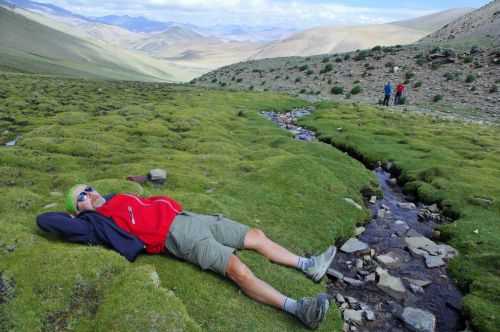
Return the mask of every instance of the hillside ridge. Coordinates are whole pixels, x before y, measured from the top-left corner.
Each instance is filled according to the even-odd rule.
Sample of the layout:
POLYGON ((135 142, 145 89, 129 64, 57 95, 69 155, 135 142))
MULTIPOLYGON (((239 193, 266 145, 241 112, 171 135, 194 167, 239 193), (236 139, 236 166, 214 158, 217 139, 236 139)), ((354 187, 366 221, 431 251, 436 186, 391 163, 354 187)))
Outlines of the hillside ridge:
POLYGON ((496 45, 500 44, 500 0, 493 0, 492 2, 451 22, 442 28, 432 33, 420 41, 426 43, 433 42, 450 42, 454 43, 472 41, 477 43, 477 39, 481 39, 483 43, 496 45))
POLYGON ((204 75, 192 81, 193 85, 236 90, 276 91, 315 100, 322 99, 344 101, 358 101, 371 104, 379 104, 383 98, 383 88, 386 82, 391 81, 394 88, 398 83, 405 83, 404 105, 398 105, 402 108, 435 113, 454 114, 462 118, 491 121, 495 122, 500 120, 500 111, 497 106, 500 101, 499 87, 500 83, 500 49, 474 47, 464 50, 417 44, 415 45, 387 47, 377 46, 371 49, 339 54, 329 54, 307 57, 289 57, 248 61, 224 67, 204 75))

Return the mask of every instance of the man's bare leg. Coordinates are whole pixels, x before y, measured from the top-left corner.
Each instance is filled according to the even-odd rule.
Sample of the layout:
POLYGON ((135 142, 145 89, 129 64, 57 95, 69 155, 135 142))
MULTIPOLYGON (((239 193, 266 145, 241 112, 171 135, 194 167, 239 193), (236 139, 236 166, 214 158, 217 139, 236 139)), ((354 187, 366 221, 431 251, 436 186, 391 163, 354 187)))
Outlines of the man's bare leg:
POLYGON ((248 267, 236 256, 232 255, 229 260, 225 275, 235 282, 243 291, 249 297, 259 302, 276 307, 293 315, 305 325, 312 329, 317 328, 320 323, 324 320, 329 307, 328 295, 323 293, 313 298, 304 298, 297 301, 287 297, 265 282, 256 277, 248 267))
POLYGON ((244 248, 254 250, 258 252, 273 262, 281 264, 286 266, 297 267, 297 265, 300 257, 292 253, 285 248, 276 243, 268 238, 260 229, 252 228, 246 235, 244 242, 244 248))
POLYGON ((248 267, 236 256, 232 255, 230 258, 226 271, 226 275, 232 280, 251 298, 262 303, 273 306, 279 309, 283 309, 284 302, 286 298, 284 295, 265 282, 256 277, 248 267))
POLYGON ((273 262, 288 266, 294 267, 302 271, 315 282, 319 282, 324 277, 336 254, 336 249, 334 246, 330 246, 327 250, 320 255, 308 258, 304 257, 300 257, 292 253, 286 249, 268 238, 261 230, 255 228, 248 231, 244 240, 244 248, 255 250, 273 262))

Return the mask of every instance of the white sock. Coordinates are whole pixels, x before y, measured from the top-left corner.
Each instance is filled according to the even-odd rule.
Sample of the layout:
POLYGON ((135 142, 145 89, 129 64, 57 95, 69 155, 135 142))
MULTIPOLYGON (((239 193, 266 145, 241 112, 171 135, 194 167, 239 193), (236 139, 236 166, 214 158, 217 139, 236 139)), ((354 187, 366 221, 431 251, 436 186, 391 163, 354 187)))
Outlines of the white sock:
POLYGON ((283 311, 284 311, 293 315, 295 315, 297 310, 297 301, 286 296, 283 307, 283 311))
POLYGON ((297 268, 300 270, 304 271, 306 270, 314 264, 314 260, 311 258, 301 257, 300 256, 297 264, 297 268))

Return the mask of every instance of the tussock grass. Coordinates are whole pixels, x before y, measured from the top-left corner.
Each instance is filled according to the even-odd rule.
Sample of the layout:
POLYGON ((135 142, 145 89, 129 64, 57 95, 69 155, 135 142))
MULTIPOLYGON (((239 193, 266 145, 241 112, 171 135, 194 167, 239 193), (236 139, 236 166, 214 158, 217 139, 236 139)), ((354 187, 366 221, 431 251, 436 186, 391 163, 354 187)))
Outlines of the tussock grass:
MULTIPOLYGON (((374 178, 360 163, 323 144, 293 141, 290 135, 259 115, 261 110, 284 110, 303 105, 302 101, 275 94, 222 92, 173 85, 126 82, 100 82, 21 75, 0 74, 4 98, 0 99, 0 144, 22 135, 15 147, 0 146, 0 277, 7 290, 0 306, 0 327, 17 331, 58 330, 93 331, 152 330, 265 331, 298 331, 304 328, 296 320, 272 308, 258 304, 246 297, 229 281, 184 262, 165 256, 142 256, 134 263, 129 263, 116 253, 105 248, 66 243, 40 233, 35 224, 36 215, 47 210, 63 210, 63 193, 76 182, 90 182, 101 192, 125 191, 146 195, 166 194, 182 202, 187 210, 203 213, 220 213, 253 227, 260 227, 272 238, 301 255, 318 252, 339 239, 351 236, 355 225, 367 219, 369 211, 359 211, 345 202, 345 196, 361 201, 360 189, 372 185, 374 178), (166 168, 170 174, 165 187, 140 186, 125 180, 126 175, 143 174, 156 167, 166 168)), ((325 290, 325 284, 314 284, 297 271, 272 264, 253 252, 242 252, 240 256, 257 275, 292 297, 311 296, 325 290)), ((333 307, 321 331, 341 331, 340 313, 333 307)))
POLYGON ((323 103, 319 105, 321 109, 311 117, 303 119, 302 124, 318 130, 320 138, 361 156, 367 164, 375 164, 378 160, 395 162, 395 174, 400 176, 406 192, 427 203, 438 203, 446 215, 458 220, 441 228, 444 237, 460 251, 460 256, 451 262, 450 270, 453 277, 467 294, 465 298, 465 309, 478 331, 497 331, 500 324, 500 265, 500 143, 500 133, 498 126, 484 126, 437 119, 414 114, 394 113, 376 108, 354 104, 323 103), (338 126, 343 128, 342 132, 337 131, 338 126))

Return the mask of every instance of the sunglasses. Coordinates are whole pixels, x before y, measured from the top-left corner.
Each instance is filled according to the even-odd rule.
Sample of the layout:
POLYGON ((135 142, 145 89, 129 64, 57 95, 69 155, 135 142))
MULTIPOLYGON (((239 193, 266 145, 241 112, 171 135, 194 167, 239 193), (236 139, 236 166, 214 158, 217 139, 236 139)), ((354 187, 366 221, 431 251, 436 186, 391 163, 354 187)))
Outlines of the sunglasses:
POLYGON ((77 197, 77 202, 81 202, 85 201, 86 197, 87 197, 88 193, 95 191, 94 190, 91 186, 87 186, 84 190, 85 191, 80 192, 77 197))

